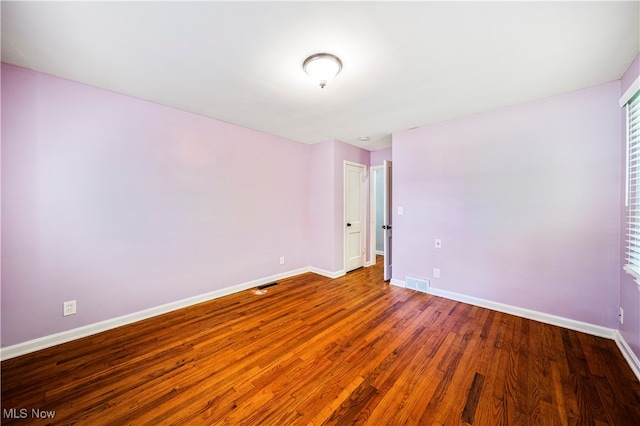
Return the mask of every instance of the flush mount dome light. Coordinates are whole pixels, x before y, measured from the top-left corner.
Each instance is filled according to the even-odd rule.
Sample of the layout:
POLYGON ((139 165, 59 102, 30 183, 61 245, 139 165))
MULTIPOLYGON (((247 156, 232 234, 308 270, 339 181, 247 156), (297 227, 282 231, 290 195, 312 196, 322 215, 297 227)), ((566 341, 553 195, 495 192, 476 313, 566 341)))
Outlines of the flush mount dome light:
POLYGON ((321 88, 325 87, 328 81, 334 78, 340 71, 342 67, 342 64, 339 58, 334 55, 327 53, 318 53, 306 58, 303 64, 303 68, 306 73, 318 81, 321 88))

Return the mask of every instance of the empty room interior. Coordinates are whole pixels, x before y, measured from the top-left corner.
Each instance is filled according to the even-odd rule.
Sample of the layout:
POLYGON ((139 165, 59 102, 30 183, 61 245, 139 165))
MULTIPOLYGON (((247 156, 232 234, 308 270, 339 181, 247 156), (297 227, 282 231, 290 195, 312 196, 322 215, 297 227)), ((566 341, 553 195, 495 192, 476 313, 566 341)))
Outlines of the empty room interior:
POLYGON ((640 1, 449 2, 43 2, 1 1, 1 346, 2 424, 213 424, 524 425, 639 425, 640 417, 640 1))

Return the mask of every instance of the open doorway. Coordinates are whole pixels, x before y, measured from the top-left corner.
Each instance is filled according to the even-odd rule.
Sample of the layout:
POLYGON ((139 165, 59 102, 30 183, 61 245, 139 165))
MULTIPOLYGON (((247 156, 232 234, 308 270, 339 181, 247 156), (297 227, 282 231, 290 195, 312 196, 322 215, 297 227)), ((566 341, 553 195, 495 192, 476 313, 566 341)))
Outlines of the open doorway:
POLYGON ((371 233, 370 237, 371 245, 370 257, 372 265, 376 263, 376 256, 382 256, 384 263, 384 279, 388 281, 391 277, 392 263, 392 225, 391 221, 392 189, 392 165, 391 161, 384 161, 384 165, 371 167, 371 189, 370 193, 371 207, 370 218, 371 216, 371 233))

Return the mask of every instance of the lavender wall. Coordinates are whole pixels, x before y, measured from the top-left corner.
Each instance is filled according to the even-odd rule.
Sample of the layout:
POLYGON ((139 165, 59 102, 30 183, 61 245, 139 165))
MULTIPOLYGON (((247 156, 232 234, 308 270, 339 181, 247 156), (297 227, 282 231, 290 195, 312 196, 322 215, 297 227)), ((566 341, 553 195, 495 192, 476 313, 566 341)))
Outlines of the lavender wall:
POLYGON ((637 54, 635 58, 630 65, 621 78, 620 82, 621 88, 622 95, 629 87, 638 77, 640 73, 640 54, 637 54))
MULTIPOLYGON (((625 240, 626 228, 626 208, 624 204, 624 176, 623 176, 620 208, 621 214, 620 242, 621 262, 619 267, 620 273, 619 304, 624 310, 624 323, 620 325, 619 330, 623 337, 634 353, 636 357, 640 359, 640 288, 631 276, 624 272, 622 268, 625 262, 625 258, 626 244, 625 240)), ((620 95, 624 93, 635 79, 640 75, 640 53, 632 63, 623 76, 621 80, 620 95)), ((623 118, 622 146, 623 154, 626 144, 626 124, 623 118)), ((622 154, 621 158, 622 170, 624 170, 625 157, 622 154)))
POLYGON ((387 148, 382 150, 374 151, 370 152, 370 165, 372 166, 383 165, 384 160, 392 161, 392 148, 387 148))
POLYGON ((616 329, 620 259, 619 249, 620 161, 620 110, 617 105, 620 92, 619 83, 616 82, 499 110, 393 134, 394 188, 394 211, 402 205, 405 215, 394 217, 394 279, 404 280, 408 276, 429 278, 436 288, 616 329), (434 249, 434 238, 443 239, 443 249, 434 249), (432 270, 441 268, 441 279, 432 278, 432 270))
POLYGON ((309 266, 309 182, 310 146, 75 83, 3 64, 2 69, 2 346, 6 346, 295 269, 309 266), (77 299, 78 315, 61 317, 62 301, 77 299), (286 256, 286 265, 279 265, 279 256, 286 256))
POLYGON ((310 223, 309 255, 310 265, 332 273, 338 271, 342 268, 341 264, 336 264, 334 251, 336 244, 333 230, 341 224, 341 216, 336 217, 335 212, 336 186, 334 168, 335 149, 333 139, 315 144, 310 147, 311 152, 309 172, 309 199, 310 223))

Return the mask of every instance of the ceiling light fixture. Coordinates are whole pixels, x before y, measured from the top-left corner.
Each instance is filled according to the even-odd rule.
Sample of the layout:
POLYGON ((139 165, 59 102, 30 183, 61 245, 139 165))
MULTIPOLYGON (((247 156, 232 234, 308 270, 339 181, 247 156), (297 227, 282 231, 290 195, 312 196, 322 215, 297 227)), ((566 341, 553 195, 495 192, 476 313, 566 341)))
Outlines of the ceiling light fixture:
POLYGON ((358 139, 362 142, 367 142, 371 139, 367 136, 362 136, 358 139))
POLYGON ((328 82, 336 76, 340 71, 342 67, 342 64, 340 60, 337 56, 327 53, 319 53, 310 56, 303 62, 303 68, 306 73, 318 81, 321 88, 324 88, 328 82))

